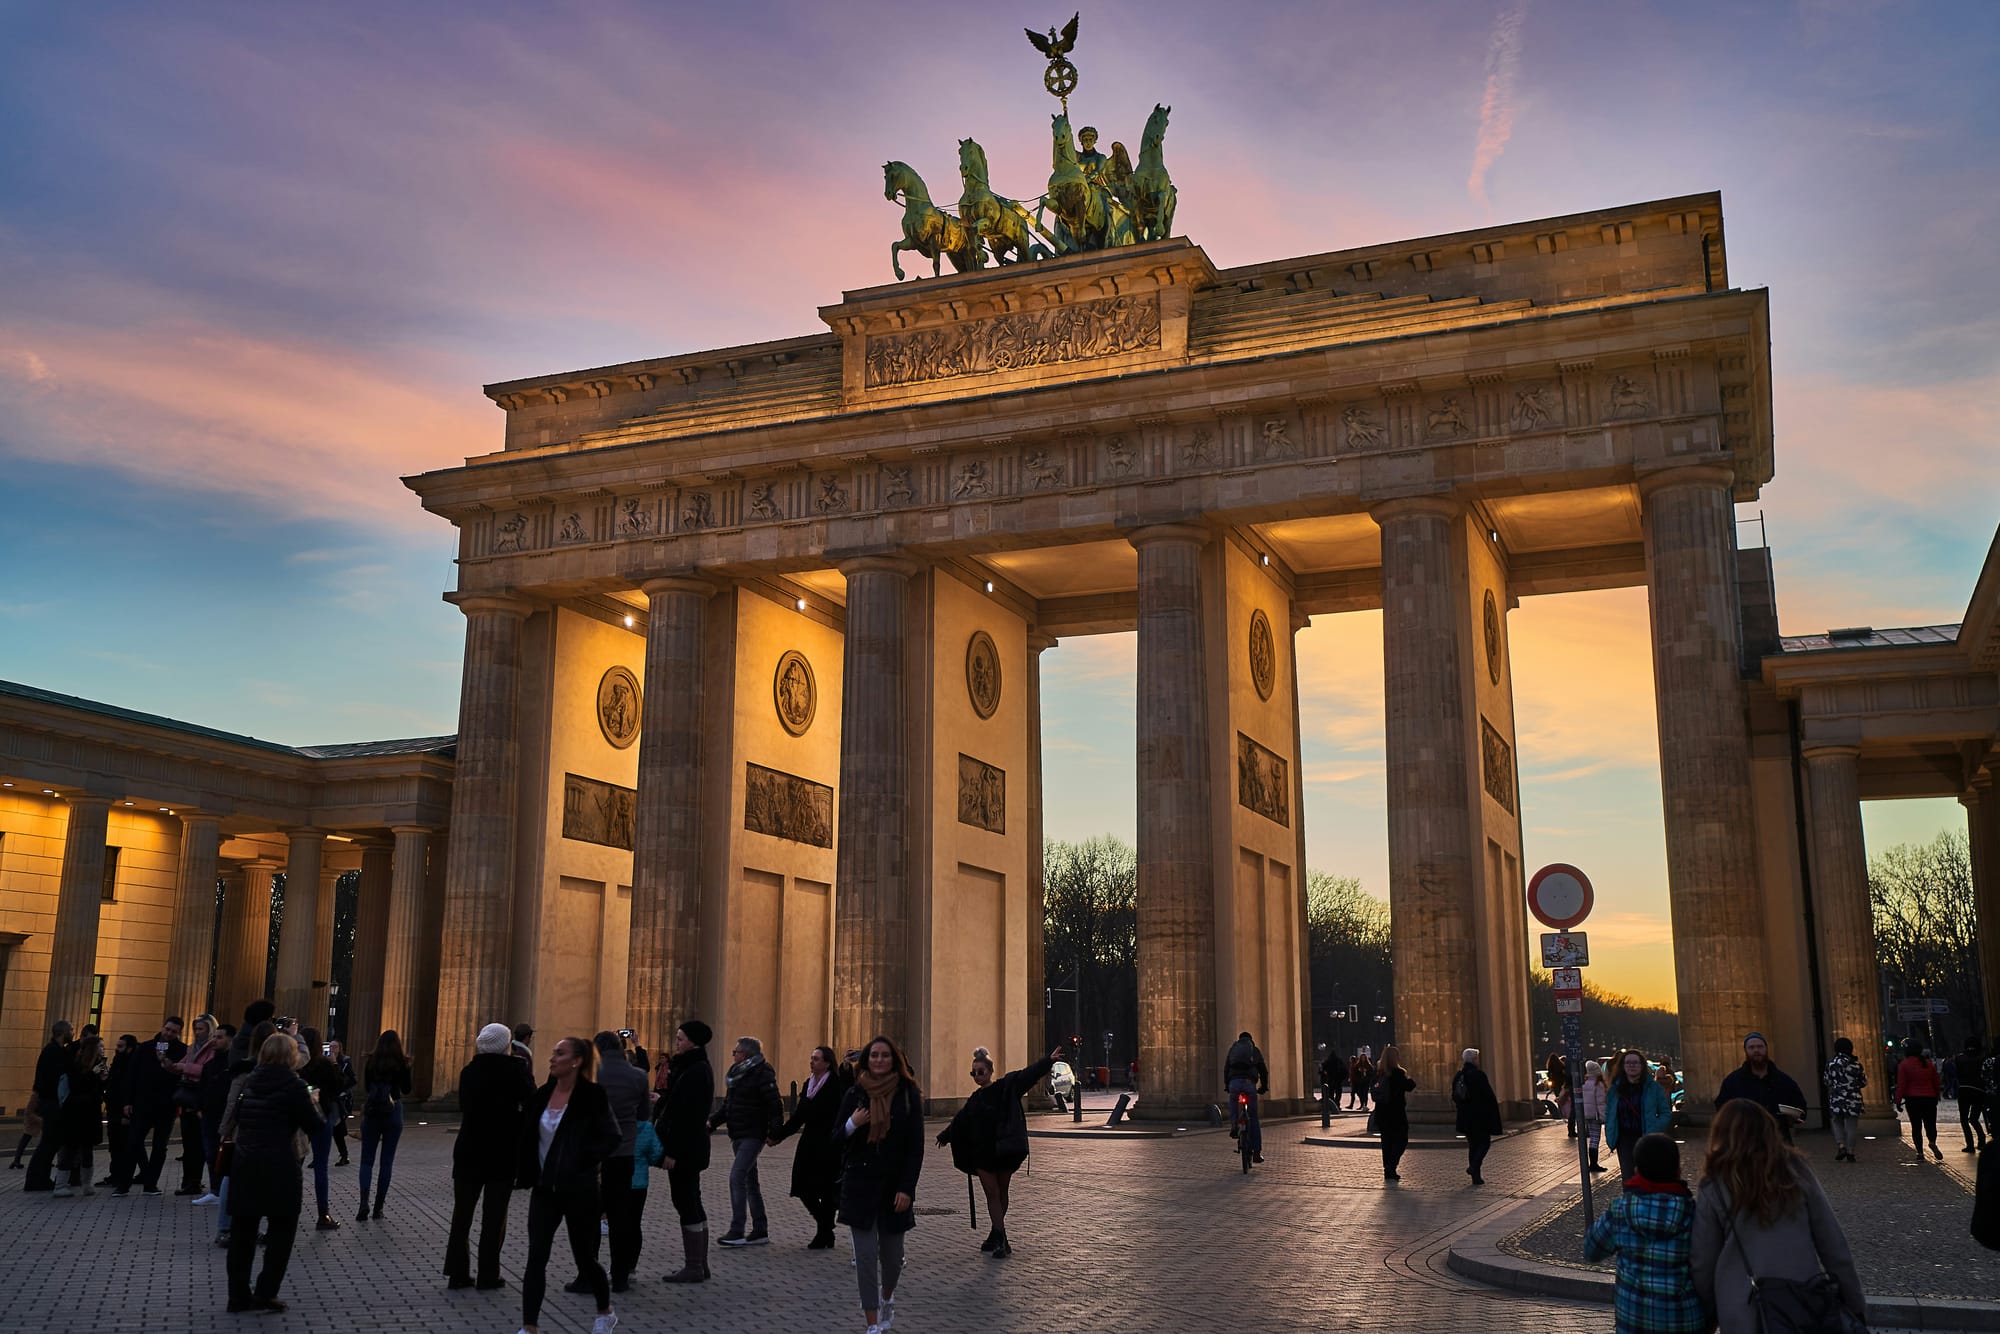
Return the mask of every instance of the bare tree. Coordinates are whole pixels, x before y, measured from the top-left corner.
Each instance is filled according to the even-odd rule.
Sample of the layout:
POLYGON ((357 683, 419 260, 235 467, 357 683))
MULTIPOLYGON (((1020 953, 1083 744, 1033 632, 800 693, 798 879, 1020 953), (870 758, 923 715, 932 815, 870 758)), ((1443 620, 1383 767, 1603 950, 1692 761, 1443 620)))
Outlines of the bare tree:
MULTIPOLYGON (((1932 1044, 1942 1051, 1945 1024, 1969 1034, 1984 1033, 1983 985, 1978 948, 1978 923, 1971 880, 1968 837, 1963 830, 1944 831, 1927 844, 1898 844, 1870 860, 1869 889, 1881 976, 1893 997, 1942 999, 1949 1005, 1949 1016, 1932 1026, 1932 1044)), ((1898 1034, 1909 1029, 1885 1013, 1885 1024, 1898 1034)))
MULTIPOLYGON (((1045 985, 1051 988, 1079 987, 1084 1051, 1072 1054, 1079 1065, 1111 1064, 1115 1078, 1137 1053, 1137 870, 1135 849, 1111 836, 1071 842, 1049 841, 1044 850, 1046 897, 1044 929, 1045 985), (1110 1060, 1105 1062, 1102 1033, 1113 1033, 1110 1060)), ((1069 1034, 1077 1023, 1077 1007, 1065 992, 1053 992, 1048 1028, 1051 1034, 1069 1034)))

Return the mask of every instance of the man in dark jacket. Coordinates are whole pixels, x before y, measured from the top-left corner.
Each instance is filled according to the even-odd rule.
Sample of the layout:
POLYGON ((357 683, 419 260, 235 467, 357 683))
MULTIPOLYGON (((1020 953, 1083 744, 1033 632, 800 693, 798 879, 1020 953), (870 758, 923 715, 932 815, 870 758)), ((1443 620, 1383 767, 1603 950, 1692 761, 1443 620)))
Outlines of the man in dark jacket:
MULTIPOLYGON (((601 1165, 600 1192, 609 1235, 610 1283, 613 1293, 626 1293, 642 1247, 641 1214, 643 1199, 633 1189, 637 1128, 650 1115, 650 1092, 645 1072, 633 1066, 625 1055, 620 1034, 602 1030, 592 1039, 598 1053, 597 1081, 606 1093, 621 1133, 618 1147, 601 1165)), ((573 1294, 590 1291, 589 1280, 581 1274, 564 1288, 573 1294)))
POLYGON ((727 1247, 769 1244, 766 1215, 757 1169, 757 1159, 769 1139, 779 1131, 785 1118, 774 1069, 763 1055, 759 1038, 747 1036, 738 1039, 732 1052, 733 1063, 726 1075, 726 1092, 723 1107, 708 1120, 709 1129, 725 1124, 735 1152, 730 1172, 731 1220, 729 1231, 718 1242, 727 1247), (746 1206, 751 1228, 747 1236, 744 1231, 746 1206))
POLYGON ((1984 1054, 1978 1041, 1969 1037, 1962 1052, 1953 1062, 1957 1086, 1957 1099, 1961 1129, 1965 1139, 1964 1152, 1975 1153, 1987 1142, 1983 1122, 1988 1094, 1982 1067, 1984 1054))
POLYGON ((1484 1184, 1481 1170, 1493 1137, 1504 1131, 1496 1094, 1479 1064, 1480 1051, 1469 1048, 1462 1052, 1462 1067, 1453 1080, 1452 1093, 1455 1109, 1456 1131, 1466 1137, 1468 1145, 1468 1165, 1466 1170, 1475 1186, 1484 1184))
POLYGON ((460 1128, 453 1146, 452 1172, 454 1204, 444 1268, 450 1288, 498 1289, 505 1285, 499 1274, 500 1253, 504 1243, 510 1195, 516 1176, 521 1143, 528 1130, 525 1113, 536 1092, 530 1073, 511 1053, 511 1034, 503 1023, 483 1027, 476 1037, 474 1058, 462 1069, 458 1085, 460 1128), (475 1205, 480 1206, 481 1228, 476 1285, 471 1268, 469 1237, 475 1205))
POLYGON ((114 1182, 114 1196, 128 1195, 132 1173, 136 1172, 144 1195, 160 1195, 158 1183, 168 1155, 172 1131, 177 1120, 173 1097, 181 1076, 171 1067, 185 1060, 187 1049, 180 1039, 182 1019, 170 1015, 152 1041, 141 1043, 131 1056, 125 1112, 129 1122, 129 1155, 125 1164, 126 1174, 114 1182), (150 1156, 145 1148, 148 1135, 153 1139, 150 1156))
POLYGON ((32 1153, 23 1189, 30 1192, 53 1191, 52 1163, 62 1137, 58 1130, 60 1105, 59 1094, 61 1079, 66 1070, 73 1029, 68 1020, 57 1020, 51 1026, 51 1038, 38 1056, 32 1082, 32 1089, 43 1124, 43 1132, 32 1153))
POLYGON ((1757 1102, 1776 1120, 1787 1143, 1791 1143, 1794 1118, 1803 1113, 1806 1101, 1799 1084, 1769 1060, 1768 1044, 1762 1032, 1752 1032, 1744 1039, 1745 1063, 1726 1076, 1714 1101, 1716 1108, 1733 1099, 1742 1098, 1757 1102))
POLYGON ((709 1164, 708 1119, 713 1099, 713 1073, 705 1051, 713 1030, 701 1020, 689 1019, 673 1035, 673 1053, 668 1062, 667 1086, 654 1112, 655 1126, 663 1147, 671 1198, 682 1227, 685 1262, 682 1270, 665 1276, 666 1282, 699 1282, 709 1278, 706 1216, 701 1197, 700 1174, 709 1164))
MULTIPOLYGON (((1226 1054, 1223 1075, 1232 1106, 1239 1095, 1248 1096, 1247 1125, 1243 1132, 1249 1137, 1254 1162, 1261 1163, 1261 1127, 1257 1095, 1268 1092, 1268 1068, 1250 1033, 1244 1030, 1226 1054)), ((1232 1115, 1231 1139, 1235 1139, 1239 1133, 1234 1124, 1232 1115)))

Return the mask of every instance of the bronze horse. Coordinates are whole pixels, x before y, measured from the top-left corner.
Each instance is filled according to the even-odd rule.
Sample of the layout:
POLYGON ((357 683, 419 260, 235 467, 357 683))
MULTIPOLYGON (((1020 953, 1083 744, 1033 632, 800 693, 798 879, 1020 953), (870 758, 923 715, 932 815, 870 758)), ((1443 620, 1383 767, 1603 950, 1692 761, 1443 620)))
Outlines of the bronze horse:
POLYGON ((942 259, 949 258, 958 273, 983 268, 984 254, 978 230, 933 204, 922 178, 907 163, 892 161, 885 163, 885 198, 895 202, 900 194, 904 203, 903 239, 891 244, 892 267, 898 280, 905 278, 898 257, 902 251, 913 251, 933 261, 933 277, 940 276, 942 259))
POLYGON ((1137 238, 1131 213, 1106 186, 1090 182, 1080 167, 1069 121, 1065 113, 1052 116, 1052 167, 1045 203, 1056 219, 1051 233, 1058 253, 1065 254, 1130 244, 1137 238))
POLYGON ((1022 203, 997 195, 989 188, 987 160, 980 145, 970 138, 959 140, 959 166, 963 187, 958 216, 978 234, 996 264, 1049 257, 1051 251, 1034 239, 1034 220, 1022 203))
POLYGON ((1129 193, 1139 239, 1148 241, 1163 239, 1171 235, 1177 194, 1163 161, 1163 141, 1171 108, 1157 103, 1143 131, 1139 165, 1131 176, 1129 193))

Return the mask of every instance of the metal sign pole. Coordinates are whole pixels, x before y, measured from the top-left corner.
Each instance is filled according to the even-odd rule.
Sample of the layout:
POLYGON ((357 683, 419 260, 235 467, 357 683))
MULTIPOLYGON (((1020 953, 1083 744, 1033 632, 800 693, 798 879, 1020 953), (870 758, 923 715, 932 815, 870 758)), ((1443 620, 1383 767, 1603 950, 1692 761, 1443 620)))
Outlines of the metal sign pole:
POLYGON ((1579 1131, 1576 1141, 1585 1215, 1584 1228, 1587 1233, 1594 1220, 1593 1188, 1588 1159, 1588 1133, 1584 1125, 1578 1090, 1584 1059, 1579 1015, 1562 1015, 1562 1027, 1569 1072, 1569 1088, 1573 1114, 1579 1119, 1579 1131))

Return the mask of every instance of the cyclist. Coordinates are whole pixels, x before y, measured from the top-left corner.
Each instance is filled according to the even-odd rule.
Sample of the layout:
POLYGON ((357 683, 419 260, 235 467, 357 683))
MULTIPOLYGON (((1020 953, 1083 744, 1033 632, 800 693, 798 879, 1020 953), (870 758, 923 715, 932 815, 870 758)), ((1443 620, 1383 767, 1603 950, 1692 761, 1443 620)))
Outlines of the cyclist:
MULTIPOLYGON (((1262 1163, 1258 1094, 1268 1092, 1268 1071, 1265 1061, 1248 1031, 1243 1031, 1226 1055, 1224 1072, 1227 1090, 1233 1107, 1238 1094, 1248 1095, 1247 1124, 1242 1133, 1248 1136, 1253 1162, 1262 1163)), ((1236 1138, 1238 1133, 1232 1112, 1231 1138, 1236 1138)))

